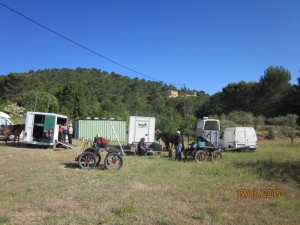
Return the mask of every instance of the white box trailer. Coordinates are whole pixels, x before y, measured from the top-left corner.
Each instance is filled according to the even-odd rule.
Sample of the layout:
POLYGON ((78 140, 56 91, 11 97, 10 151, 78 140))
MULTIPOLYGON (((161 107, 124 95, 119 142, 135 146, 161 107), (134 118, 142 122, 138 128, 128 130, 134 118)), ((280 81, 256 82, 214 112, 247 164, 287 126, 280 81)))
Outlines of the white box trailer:
POLYGON ((130 152, 136 152, 137 145, 143 136, 147 145, 150 148, 154 151, 162 151, 162 145, 155 143, 155 128, 156 118, 154 117, 131 116, 130 116, 128 130, 129 128, 128 135, 128 144, 130 147, 130 152))
POLYGON ((224 130, 222 142, 222 148, 226 148, 224 149, 230 148, 245 149, 256 150, 257 146, 257 136, 254 128, 252 127, 233 127, 229 128, 225 128, 224 130))
POLYGON ((128 144, 139 142, 142 137, 146 138, 145 139, 145 142, 154 142, 155 140, 155 124, 156 120, 155 117, 148 117, 134 116, 130 116, 129 123, 128 142, 128 144))
POLYGON ((24 142, 29 145, 50 146, 55 147, 59 142, 59 124, 67 124, 67 116, 52 113, 36 112, 27 112, 26 115, 24 142))

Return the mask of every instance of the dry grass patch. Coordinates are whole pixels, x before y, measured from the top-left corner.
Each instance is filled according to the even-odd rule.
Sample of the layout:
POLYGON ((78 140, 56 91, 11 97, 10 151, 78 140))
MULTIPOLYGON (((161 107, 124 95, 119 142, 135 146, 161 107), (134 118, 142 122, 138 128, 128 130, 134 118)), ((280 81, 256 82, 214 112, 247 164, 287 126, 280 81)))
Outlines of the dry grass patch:
POLYGON ((163 156, 142 157, 134 156, 124 156, 124 165, 121 170, 113 172, 97 168, 90 170, 79 170, 74 158, 81 153, 82 149, 59 151, 36 149, 18 148, 0 145, 0 224, 54 224, 182 224, 298 224, 300 211, 299 194, 299 163, 300 155, 299 148, 290 145, 286 142, 265 142, 261 143, 257 152, 231 153, 226 153, 221 161, 217 163, 207 162, 200 164, 193 162, 178 162, 163 156), (238 198, 236 189, 256 189, 280 189, 282 194, 280 198, 238 198))

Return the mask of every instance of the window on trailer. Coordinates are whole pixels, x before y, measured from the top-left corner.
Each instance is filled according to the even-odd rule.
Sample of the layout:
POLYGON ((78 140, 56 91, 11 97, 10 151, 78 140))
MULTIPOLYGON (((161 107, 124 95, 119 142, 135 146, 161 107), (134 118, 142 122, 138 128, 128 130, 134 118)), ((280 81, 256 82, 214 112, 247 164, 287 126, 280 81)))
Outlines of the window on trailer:
POLYGON ((205 125, 204 130, 214 130, 218 131, 219 129, 219 125, 218 121, 205 121, 205 125))

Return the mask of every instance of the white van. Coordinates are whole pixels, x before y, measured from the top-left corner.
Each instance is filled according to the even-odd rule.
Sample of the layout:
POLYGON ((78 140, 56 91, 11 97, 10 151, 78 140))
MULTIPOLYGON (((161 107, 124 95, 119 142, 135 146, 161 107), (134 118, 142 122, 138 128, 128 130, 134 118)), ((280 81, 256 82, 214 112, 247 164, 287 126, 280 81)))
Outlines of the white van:
POLYGON ((257 146, 257 138, 255 130, 253 127, 232 127, 230 128, 225 128, 224 131, 222 142, 222 148, 239 148, 243 149, 244 146, 246 148, 244 149, 256 150, 257 146))
POLYGON ((7 114, 3 112, 0 112, 0 125, 13 125, 13 123, 9 120, 10 118, 11 117, 7 114))

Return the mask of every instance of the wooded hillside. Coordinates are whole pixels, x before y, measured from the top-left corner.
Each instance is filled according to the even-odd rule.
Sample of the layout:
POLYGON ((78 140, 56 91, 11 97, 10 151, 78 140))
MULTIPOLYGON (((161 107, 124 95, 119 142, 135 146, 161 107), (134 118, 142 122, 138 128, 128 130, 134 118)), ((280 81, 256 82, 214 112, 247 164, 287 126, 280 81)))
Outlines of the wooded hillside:
POLYGON ((196 96, 183 97, 195 90, 181 89, 177 98, 166 98, 161 93, 170 90, 177 90, 174 86, 167 85, 157 82, 134 78, 134 79, 114 73, 109 74, 102 70, 78 68, 74 70, 68 69, 48 69, 19 74, 13 73, 0 77, 0 111, 8 111, 6 107, 14 103, 24 111, 31 111, 52 112, 66 115, 73 119, 89 117, 126 119, 131 115, 140 116, 153 116, 157 118, 158 125, 166 130, 175 130, 191 126, 187 124, 194 124, 197 119, 212 115, 219 117, 226 115, 234 111, 240 111, 251 114, 255 117, 262 116, 266 118, 282 116, 289 114, 300 115, 300 85, 290 85, 291 73, 283 67, 269 67, 258 82, 242 82, 228 84, 222 91, 210 96, 203 91, 196 91, 196 96))

